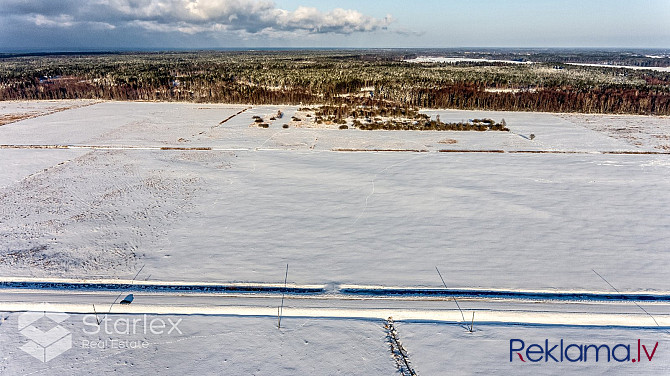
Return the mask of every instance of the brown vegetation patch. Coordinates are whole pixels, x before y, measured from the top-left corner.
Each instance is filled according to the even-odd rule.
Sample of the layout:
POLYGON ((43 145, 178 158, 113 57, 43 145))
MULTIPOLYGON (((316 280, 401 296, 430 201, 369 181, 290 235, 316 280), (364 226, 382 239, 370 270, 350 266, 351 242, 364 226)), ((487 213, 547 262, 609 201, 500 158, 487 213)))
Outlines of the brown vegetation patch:
POLYGON ((31 118, 37 115, 30 113, 21 113, 19 114, 8 114, 0 115, 0 126, 11 123, 30 118, 31 118))
POLYGON ((208 151, 213 149, 210 147, 161 147, 160 150, 181 150, 190 151, 188 150, 195 151, 208 151))
POLYGON ((454 144, 458 143, 458 141, 454 139, 446 139, 438 141, 438 143, 443 144, 454 144))

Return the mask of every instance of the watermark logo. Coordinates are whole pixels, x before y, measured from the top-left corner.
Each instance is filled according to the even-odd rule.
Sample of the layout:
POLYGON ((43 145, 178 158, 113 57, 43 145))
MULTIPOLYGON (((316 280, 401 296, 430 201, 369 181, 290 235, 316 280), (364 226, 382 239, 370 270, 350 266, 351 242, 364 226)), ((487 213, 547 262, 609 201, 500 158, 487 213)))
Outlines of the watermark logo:
POLYGON ((179 327, 182 320, 181 318, 175 321, 171 318, 164 319, 160 317, 152 318, 145 314, 131 318, 127 317, 111 318, 105 316, 101 319, 93 315, 87 315, 83 317, 83 324, 87 327, 83 329, 83 333, 93 338, 102 334, 111 337, 104 339, 83 339, 81 343, 81 348, 112 349, 146 349, 150 345, 146 340, 132 339, 133 337, 151 335, 170 335, 183 334, 179 327))
POLYGON ((42 303, 39 310, 29 311, 22 314, 18 317, 18 331, 25 337, 30 340, 19 348, 42 362, 47 362, 61 355, 72 347, 72 334, 66 329, 59 325, 53 326, 53 323, 59 324, 66 320, 69 316, 68 314, 56 311, 53 307, 46 303, 42 303), (51 327, 47 330, 41 330, 42 325, 47 325, 47 322, 51 327))
POLYGON ((546 338, 544 343, 528 343, 520 339, 509 339, 509 362, 517 361, 525 363, 550 362, 610 362, 614 361, 619 363, 630 362, 639 364, 643 362, 652 362, 658 348, 658 342, 645 344, 639 339, 632 344, 625 343, 611 344, 592 344, 572 343, 562 339, 555 343, 546 338))

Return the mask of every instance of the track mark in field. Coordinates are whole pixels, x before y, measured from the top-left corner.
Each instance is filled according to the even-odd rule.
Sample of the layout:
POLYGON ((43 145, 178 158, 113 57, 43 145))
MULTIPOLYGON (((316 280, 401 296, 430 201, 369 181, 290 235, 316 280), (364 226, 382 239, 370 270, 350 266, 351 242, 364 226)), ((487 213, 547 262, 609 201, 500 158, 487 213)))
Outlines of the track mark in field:
POLYGON ((180 151, 212 151, 213 147, 193 147, 171 146, 146 146, 114 145, 74 145, 52 144, 36 144, 34 145, 0 145, 0 149, 70 149, 111 150, 141 150, 180 151))
POLYGON ((225 123, 235 117, 242 114, 243 113, 252 108, 253 107, 247 107, 240 111, 235 114, 232 115, 222 121, 217 125, 211 128, 215 128, 225 123))
POLYGON ((362 149, 340 148, 335 148, 331 150, 333 151, 340 152, 409 152, 424 153, 429 151, 425 149, 362 149))
POLYGON ((411 366, 407 352, 403 347, 394 324, 393 318, 389 317, 386 321, 384 327, 387 333, 387 340, 389 344, 391 353, 399 373, 404 376, 416 376, 417 374, 411 366))
POLYGON ((24 269, 39 275, 69 275, 79 273, 83 270, 101 272, 105 275, 111 275, 133 269, 134 265, 144 252, 160 249, 171 224, 175 223, 184 212, 189 210, 191 200, 202 185, 199 177, 171 168, 176 160, 185 165, 192 164, 226 168, 229 158, 225 153, 210 152, 196 156, 184 151, 168 153, 149 164, 142 158, 131 159, 123 150, 100 150, 93 151, 30 176, 12 186, 0 190, 0 240, 0 268, 24 269))
MULTIPOLYGON (((252 108, 253 107, 247 107, 228 117, 217 124, 209 128, 210 131, 221 126, 235 117, 242 114, 243 113, 252 108)), ((197 134, 199 135, 203 135, 208 131, 202 131, 197 134)))
MULTIPOLYGON (((491 149, 440 149, 436 150, 418 149, 363 149, 341 148, 333 148, 325 151, 337 153, 352 153, 357 152, 380 153, 406 153, 419 154, 442 153, 470 153, 493 154, 560 154, 583 155, 670 155, 670 151, 653 151, 615 150, 593 151, 567 150, 513 150, 491 149)), ((244 148, 225 148, 209 146, 196 146, 192 147, 176 146, 134 145, 90 144, 86 145, 72 144, 0 144, 0 149, 79 149, 102 150, 126 150, 177 151, 252 151, 257 152, 278 151, 290 151, 295 149, 262 149, 265 145, 275 137, 284 132, 280 130, 263 141, 259 146, 252 149, 244 148)), ((315 138, 314 142, 309 146, 309 150, 314 150, 319 138, 315 138)))
POLYGON ((383 169, 379 172, 374 175, 371 181, 372 188, 370 193, 366 196, 365 200, 365 204, 362 211, 361 211, 352 224, 356 224, 363 215, 364 215, 368 208, 369 200, 375 192, 375 181, 378 176, 379 175, 394 167, 401 165, 423 156, 428 155, 428 153, 420 153, 419 155, 412 157, 394 164, 390 165, 383 169))
POLYGON ((100 101, 95 101, 95 102, 76 105, 56 107, 54 108, 48 108, 40 112, 39 110, 35 111, 24 112, 18 113, 12 113, 0 115, 0 126, 17 122, 38 117, 50 115, 55 113, 73 109, 81 108, 101 103, 100 101))

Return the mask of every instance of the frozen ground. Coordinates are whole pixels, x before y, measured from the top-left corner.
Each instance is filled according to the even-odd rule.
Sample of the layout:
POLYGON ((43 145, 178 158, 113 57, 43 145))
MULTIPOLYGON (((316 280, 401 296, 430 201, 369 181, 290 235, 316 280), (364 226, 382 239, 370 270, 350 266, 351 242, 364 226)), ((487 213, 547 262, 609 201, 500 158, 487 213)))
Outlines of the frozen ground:
POLYGON ((408 62, 419 63, 447 63, 470 62, 481 63, 485 62, 498 63, 521 64, 529 64, 532 62, 525 61, 503 60, 492 59, 476 58, 444 57, 421 56, 412 59, 404 60, 408 62))
MULTIPOLYGON (((107 102, 13 123, 0 128, 0 154, 5 162, 1 175, 0 268, 4 276, 77 277, 130 277, 145 264, 144 274, 154 280, 280 282, 285 263, 291 264, 290 282, 301 283, 339 283, 406 286, 440 286, 433 267, 442 267, 449 287, 528 289, 610 289, 590 269, 596 269, 620 289, 669 291, 664 276, 670 262, 667 252, 670 202, 669 155, 600 154, 657 151, 645 142, 635 146, 552 114, 451 111, 427 111, 447 122, 479 117, 504 118, 513 132, 402 132, 281 128, 281 118, 265 130, 253 125, 252 116, 274 114, 279 107, 255 107, 219 124, 246 106, 107 102), (345 150, 421 150, 426 152, 335 152, 345 150), (442 150, 504 151, 508 153, 438 153, 442 150), (51 145, 69 149, 34 149, 51 145)), ((668 123, 668 118, 650 118, 659 127, 668 123)), ((296 109, 283 107, 286 119, 296 109)))
MULTIPOLYGON (((7 112, 17 113, 43 107, 68 108, 0 126, 0 275, 3 281, 22 280, 133 279, 152 282, 281 284, 289 263, 288 284, 323 286, 325 300, 288 300, 286 332, 273 329, 279 295, 205 296, 140 296, 127 314, 178 314, 190 323, 188 335, 203 336, 195 342, 149 338, 152 351, 96 354, 76 352, 47 364, 49 373, 75 373, 95 366, 101 372, 147 373, 155 366, 170 374, 209 373, 230 368, 230 374, 393 374, 395 367, 385 337, 382 318, 390 314, 399 319, 398 332, 419 374, 514 372, 525 372, 507 361, 509 336, 595 338, 602 342, 622 338, 655 339, 653 318, 634 305, 588 305, 474 298, 463 306, 479 312, 481 330, 471 335, 455 324, 462 317, 447 298, 398 300, 339 294, 345 284, 408 287, 442 287, 434 266, 438 266, 449 288, 520 290, 615 292, 593 269, 620 291, 668 294, 670 227, 670 156, 660 142, 670 126, 670 119, 658 117, 575 115, 438 110, 425 112, 446 122, 480 118, 505 119, 511 132, 407 132, 282 128, 298 107, 106 102, 77 107, 67 102, 10 103, 7 112), (286 114, 264 130, 254 125, 252 115, 267 117, 280 109, 286 114), (621 137, 624 128, 645 135, 634 138, 621 137), (222 337, 205 336, 211 325, 222 337)), ((25 363, 16 331, 16 315, 40 301, 73 303, 60 309, 67 312, 89 312, 93 304, 112 304, 116 293, 86 295, 36 290, 4 290, 0 297, 0 311, 11 312, 0 328, 6 341, 0 341, 0 371, 12 374, 40 373, 41 363, 25 363)), ((666 333, 656 363, 645 365, 652 374, 666 374, 669 362, 666 333)), ((630 366, 587 365, 573 370, 589 373, 628 372, 630 366)), ((667 329, 668 304, 661 302, 645 307, 667 329)), ((555 373, 553 369, 530 366, 528 372, 555 373)), ((556 370, 573 371, 572 365, 554 365, 556 370)))
POLYGON ((567 64, 581 66, 599 67, 614 68, 622 68, 638 70, 650 70, 662 72, 670 72, 670 67, 650 67, 628 66, 621 65, 601 64, 596 64, 576 63, 565 63, 567 64))
MULTIPOLYGON (((401 322, 396 325, 404 347, 409 353, 411 362, 418 373, 428 375, 438 375, 450 373, 463 374, 559 375, 566 374, 601 375, 625 375, 636 374, 661 375, 670 373, 670 363, 660 350, 670 345, 670 338, 666 332, 650 329, 646 330, 619 328, 528 326, 485 325, 475 326, 475 331, 471 333, 457 326, 432 323, 401 322), (654 346, 658 342, 657 354, 649 361, 641 350, 641 363, 608 361, 602 351, 599 360, 595 362, 593 349, 589 350, 586 362, 582 361, 578 362, 560 361, 559 346, 552 353, 560 362, 555 362, 550 358, 548 362, 542 361, 535 363, 529 361, 523 351, 524 363, 515 355, 510 363, 510 339, 522 339, 527 347, 533 344, 541 344, 545 347, 545 340, 549 340, 550 348, 564 340, 564 348, 569 344, 589 345, 594 344, 598 346, 605 344, 613 347, 619 344, 632 345, 631 356, 637 358, 637 340, 646 345, 650 355, 654 346)), ((626 350, 620 348, 616 354, 619 359, 624 359, 626 350)), ((574 348, 569 351, 571 358, 576 360, 578 351, 574 348)))
MULTIPOLYGON (((387 316, 396 319, 397 336, 403 345, 412 369, 420 375, 503 373, 526 374, 630 374, 633 370, 646 374, 667 374, 670 367, 667 307, 643 303, 665 328, 645 327, 643 312, 630 303, 606 304, 461 300, 460 304, 469 318, 473 310, 477 315, 471 333, 458 323, 460 314, 451 300, 404 299, 364 300, 313 299, 290 296, 285 300, 281 329, 276 329, 278 296, 135 294, 135 301, 130 306, 110 305, 116 292, 83 293, 22 291, 2 290, 0 299, 13 301, 2 304, 6 312, 0 312, 0 373, 16 375, 54 374, 85 374, 91 370, 104 374, 223 374, 288 375, 304 374, 325 375, 398 375, 384 326, 387 316), (633 344, 630 355, 637 358, 637 338, 647 347, 652 360, 648 361, 642 351, 640 363, 591 360, 577 363, 521 362, 516 355, 509 361, 510 339, 522 339, 527 346, 544 341, 602 345, 633 344), (66 319, 58 324, 71 338, 72 348, 44 363, 31 357, 20 348, 30 340, 25 332, 18 330, 23 312, 43 309, 38 299, 48 299, 52 312, 68 312, 66 319), (596 317, 606 315, 631 319, 626 324, 598 325, 596 317), (491 321, 494 315, 511 317, 517 321, 491 321), (554 318, 553 323, 532 321, 540 317, 554 318), (577 319, 566 325, 570 317, 577 319), (95 326, 96 318, 102 323, 95 326)), ((46 318, 33 324, 40 330, 47 331, 57 325, 46 318)))
MULTIPOLYGON (((350 315, 338 318, 319 315, 283 318, 281 330, 276 328, 277 320, 271 315, 245 314, 246 307, 238 307, 238 314, 183 314, 99 313, 100 326, 95 326, 95 314, 71 313, 58 325, 71 335, 72 348, 44 363, 37 360, 20 349, 29 339, 18 329, 21 312, 3 312, 0 333, 0 373, 16 375, 59 374, 77 375, 89 374, 93 369, 100 374, 182 374, 325 375, 398 375, 382 317, 356 318, 357 310, 349 307, 350 315)), ((504 373, 509 374, 608 374, 625 375, 634 373, 663 375, 670 371, 670 360, 668 356, 669 334, 662 329, 607 326, 503 324, 475 321, 472 333, 456 323, 437 320, 396 320, 397 336, 402 344, 411 368, 420 375, 504 373), (514 354, 510 363, 510 339, 522 339, 525 344, 551 342, 553 346, 563 339, 565 343, 607 345, 611 348, 620 343, 631 346, 631 357, 627 362, 606 361, 605 355, 595 363, 592 351, 585 362, 529 362, 523 351, 524 363, 514 354), (652 360, 648 360, 642 348, 638 365, 630 361, 637 356, 637 339, 645 345, 652 360)), ((43 319, 35 324, 40 330, 49 330, 55 323, 43 319)), ((96 301, 90 297, 74 295, 69 299, 96 301)), ((179 310, 184 306, 184 301, 171 306, 179 310)), ((620 349, 616 354, 622 360, 625 352, 620 349)), ((53 307, 62 312, 63 306, 55 303, 53 307)), ((551 353, 560 360, 559 350, 551 353)))
POLYGON ((75 108, 94 104, 99 102, 92 100, 72 100, 68 101, 50 100, 45 101, 4 101, 0 102, 0 126, 22 120, 50 114, 75 108))
POLYGON ((652 146, 655 150, 670 151, 670 118, 666 116, 660 117, 641 116, 603 115, 571 114, 566 114, 562 117, 571 122, 596 131, 604 133, 614 138, 626 141, 628 143, 635 146, 652 146))
MULTIPOLYGON (((455 63, 462 62, 485 63, 495 63, 518 64, 534 64, 530 61, 502 60, 478 58, 441 57, 421 56, 411 59, 405 60, 406 62, 419 63, 455 63)), ((565 63, 565 64, 577 66, 597 67, 608 68, 621 68, 637 70, 649 70, 663 72, 670 72, 670 67, 651 67, 629 66, 622 65, 602 64, 574 63, 565 63)))
POLYGON ((58 357, 45 363, 40 362, 18 348, 28 340, 16 330, 19 313, 3 314, 5 320, 0 327, 0 373, 16 375, 89 375, 93 372, 104 375, 120 374, 221 375, 392 375, 396 369, 385 341, 385 332, 381 321, 285 318, 282 323, 283 329, 277 331, 276 320, 260 317, 152 315, 147 316, 139 315, 107 315, 106 326, 97 327, 85 323, 95 323, 95 317, 78 314, 71 315, 60 325, 72 334, 72 348, 58 357), (135 319, 140 319, 134 327, 126 325, 126 319, 131 323, 135 319), (150 326, 151 320, 162 320, 155 322, 153 333, 150 326), (169 322, 177 323, 177 328, 168 334, 173 325, 169 322), (161 321, 167 325, 159 330, 161 321))

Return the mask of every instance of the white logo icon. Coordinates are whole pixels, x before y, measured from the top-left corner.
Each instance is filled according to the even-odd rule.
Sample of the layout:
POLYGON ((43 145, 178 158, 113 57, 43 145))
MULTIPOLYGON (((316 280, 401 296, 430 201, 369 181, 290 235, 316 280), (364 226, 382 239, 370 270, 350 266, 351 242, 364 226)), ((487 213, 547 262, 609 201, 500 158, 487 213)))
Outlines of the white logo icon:
POLYGON ((18 317, 18 326, 19 332, 31 341, 19 347, 25 352, 43 362, 48 362, 66 351, 72 347, 72 335, 68 330, 59 325, 55 326, 48 330, 44 331, 34 325, 40 320, 44 318, 59 324, 68 318, 70 315, 60 312, 56 312, 51 306, 46 303, 42 303, 41 310, 29 311, 22 314, 18 317))

